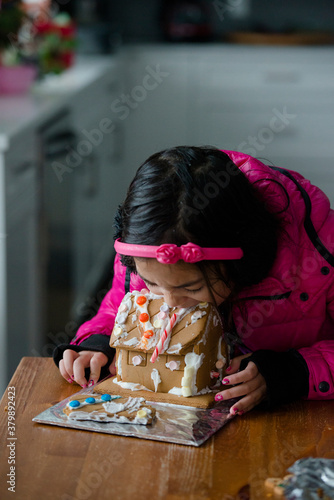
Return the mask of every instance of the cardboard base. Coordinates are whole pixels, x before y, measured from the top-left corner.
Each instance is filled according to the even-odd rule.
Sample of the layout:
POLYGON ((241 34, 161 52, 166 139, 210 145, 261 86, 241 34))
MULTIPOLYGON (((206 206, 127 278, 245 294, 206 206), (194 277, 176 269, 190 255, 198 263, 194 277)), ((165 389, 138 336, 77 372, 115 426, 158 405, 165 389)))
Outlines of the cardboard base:
POLYGON ((98 384, 94 389, 95 392, 101 394, 105 393, 115 395, 137 397, 143 397, 147 401, 195 407, 204 409, 211 408, 215 402, 214 396, 218 391, 202 395, 189 397, 187 398, 167 393, 157 393, 143 390, 133 391, 129 389, 124 389, 113 382, 118 377, 112 377, 98 384))

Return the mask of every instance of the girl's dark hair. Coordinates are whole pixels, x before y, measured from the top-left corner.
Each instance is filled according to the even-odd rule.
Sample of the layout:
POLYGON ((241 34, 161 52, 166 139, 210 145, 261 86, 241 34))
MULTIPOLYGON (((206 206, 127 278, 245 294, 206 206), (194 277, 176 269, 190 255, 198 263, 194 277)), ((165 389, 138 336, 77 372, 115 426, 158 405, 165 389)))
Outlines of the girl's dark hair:
MULTIPOLYGON (((212 147, 192 147, 182 146, 165 150, 153 155, 141 165, 131 183, 124 203, 120 206, 115 219, 116 227, 116 238, 121 238, 123 242, 150 245, 159 245, 163 243, 185 244, 190 241, 204 247, 241 247, 244 253, 243 259, 238 260, 224 261, 224 273, 218 261, 202 261, 197 264, 207 278, 207 268, 230 287, 234 296, 244 287, 256 284, 265 278, 274 262, 277 249, 278 217, 269 210, 257 191, 240 170, 225 153, 212 147)), ((122 256, 122 263, 135 270, 133 258, 122 256)))

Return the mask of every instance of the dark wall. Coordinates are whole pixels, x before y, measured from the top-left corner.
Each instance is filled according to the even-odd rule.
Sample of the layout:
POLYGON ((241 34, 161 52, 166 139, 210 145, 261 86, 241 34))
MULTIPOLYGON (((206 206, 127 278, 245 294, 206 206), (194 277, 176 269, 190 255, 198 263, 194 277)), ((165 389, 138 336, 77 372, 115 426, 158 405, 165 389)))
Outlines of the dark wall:
MULTIPOLYGON (((197 0, 207 9, 215 40, 222 39, 227 32, 240 30, 271 31, 288 32, 302 30, 317 30, 334 31, 334 4, 333 0, 228 0, 197 0)), ((114 31, 124 43, 161 41, 165 39, 161 23, 161 13, 164 6, 172 6, 175 0, 73 0, 69 0, 64 7, 75 13, 79 23, 84 24, 99 25, 102 31, 107 24, 109 31, 114 31)))

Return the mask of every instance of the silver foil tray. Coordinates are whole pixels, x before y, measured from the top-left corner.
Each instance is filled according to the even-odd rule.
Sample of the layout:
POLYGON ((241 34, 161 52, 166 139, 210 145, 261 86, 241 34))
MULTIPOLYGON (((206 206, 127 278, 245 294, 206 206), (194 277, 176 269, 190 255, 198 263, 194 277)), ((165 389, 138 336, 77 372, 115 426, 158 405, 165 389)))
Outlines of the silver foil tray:
MULTIPOLYGON (((133 437, 193 446, 200 446, 234 417, 228 413, 235 400, 220 402, 210 409, 202 409, 184 406, 149 402, 147 403, 156 409, 156 418, 151 425, 141 425, 86 421, 77 421, 69 420, 63 411, 69 400, 75 396, 74 395, 49 408, 32 419, 33 422, 45 424, 116 435, 133 437)), ((83 389, 76 394, 80 395, 94 395, 94 387, 90 389, 83 389)))

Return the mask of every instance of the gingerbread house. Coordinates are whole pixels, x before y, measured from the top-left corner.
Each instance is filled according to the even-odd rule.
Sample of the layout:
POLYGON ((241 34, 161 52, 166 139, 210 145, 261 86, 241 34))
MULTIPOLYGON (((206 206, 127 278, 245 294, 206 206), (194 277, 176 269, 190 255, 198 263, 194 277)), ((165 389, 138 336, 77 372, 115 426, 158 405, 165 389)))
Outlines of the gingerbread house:
POLYGON ((227 347, 223 338, 223 330, 217 310, 210 303, 200 303, 188 309, 179 309, 171 308, 164 302, 162 297, 153 294, 145 290, 126 294, 119 308, 109 345, 116 348, 116 362, 117 378, 113 381, 124 389, 151 391, 157 393, 166 393, 185 398, 196 396, 212 392, 215 385, 220 387, 228 356, 227 347))

